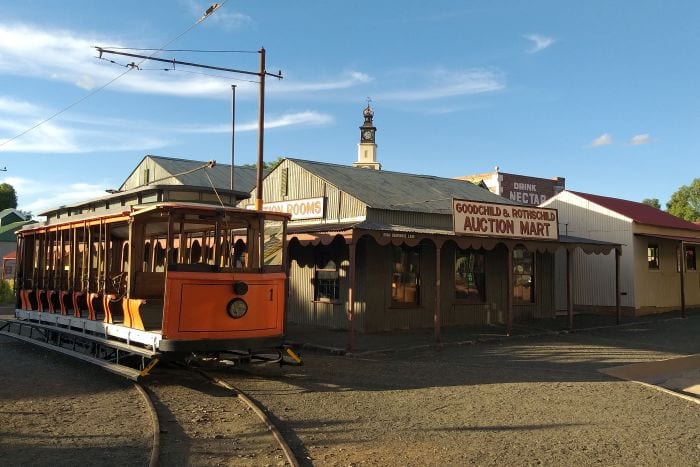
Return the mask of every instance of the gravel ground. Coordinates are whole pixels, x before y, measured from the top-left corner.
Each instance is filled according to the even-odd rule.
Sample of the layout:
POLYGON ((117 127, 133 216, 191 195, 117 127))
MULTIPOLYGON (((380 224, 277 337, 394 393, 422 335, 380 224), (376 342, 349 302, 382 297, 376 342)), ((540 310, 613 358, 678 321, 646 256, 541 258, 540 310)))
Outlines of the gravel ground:
POLYGON ((600 373, 598 369, 630 363, 659 360, 698 352, 698 320, 676 321, 644 326, 534 339, 514 339, 497 344, 424 350, 413 353, 378 354, 360 358, 331 357, 306 354, 306 367, 289 371, 278 379, 233 375, 226 376, 274 412, 297 453, 309 465, 596 465, 700 465, 700 405, 635 383, 617 380, 600 373))
POLYGON ((143 400, 131 382, 86 363, 5 337, 0 335, 0 456, 0 464, 8 466, 61 466, 90 465, 120 466, 129 465, 148 465, 152 439, 152 427, 143 400))
MULTIPOLYGON (((305 366, 260 374, 220 371, 216 375, 236 385, 265 406, 305 465, 596 465, 700 465, 700 405, 636 383, 618 380, 597 371, 604 368, 700 353, 700 317, 634 326, 538 338, 513 338, 494 343, 343 357, 306 353, 305 366)), ((0 457, 6 465, 144 465, 150 449, 150 421, 132 384, 92 366, 0 337, 0 353, 4 362, 0 370, 0 457)), ((156 397, 163 435, 160 465, 280 465, 284 463, 270 436, 238 402, 194 377, 161 370, 147 385, 156 397)))

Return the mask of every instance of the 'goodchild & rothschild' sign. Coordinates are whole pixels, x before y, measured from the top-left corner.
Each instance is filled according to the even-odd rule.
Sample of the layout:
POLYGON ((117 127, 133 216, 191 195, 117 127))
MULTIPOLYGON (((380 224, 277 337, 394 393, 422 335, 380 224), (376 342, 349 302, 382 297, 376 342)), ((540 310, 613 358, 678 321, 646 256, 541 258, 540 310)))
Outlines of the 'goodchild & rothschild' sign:
POLYGON ((485 203, 453 199, 453 219, 455 235, 467 235, 533 239, 546 240, 558 240, 558 224, 557 211, 553 209, 526 207, 519 205, 512 205, 485 203))

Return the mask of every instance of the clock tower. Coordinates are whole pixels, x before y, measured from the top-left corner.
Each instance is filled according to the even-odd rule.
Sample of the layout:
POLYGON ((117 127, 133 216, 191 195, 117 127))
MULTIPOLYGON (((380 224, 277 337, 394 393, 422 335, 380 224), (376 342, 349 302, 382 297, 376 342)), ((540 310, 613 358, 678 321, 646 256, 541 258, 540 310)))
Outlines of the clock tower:
POLYGON ((374 112, 370 105, 371 101, 369 98, 367 106, 363 111, 364 123, 359 127, 360 131, 360 141, 358 145, 358 157, 357 162, 353 163, 354 167, 368 168, 376 170, 381 170, 381 164, 377 162, 376 158, 377 146, 375 140, 376 127, 373 124, 373 120, 374 112))

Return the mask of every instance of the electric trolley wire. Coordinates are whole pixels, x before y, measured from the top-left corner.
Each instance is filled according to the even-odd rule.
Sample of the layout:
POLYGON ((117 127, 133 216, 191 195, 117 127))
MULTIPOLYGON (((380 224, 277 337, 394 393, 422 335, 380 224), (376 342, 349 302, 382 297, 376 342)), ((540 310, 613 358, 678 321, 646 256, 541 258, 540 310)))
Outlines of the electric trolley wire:
POLYGON ((259 81, 253 80, 248 80, 240 78, 234 78, 226 76, 209 73, 190 70, 186 70, 181 68, 176 68, 174 63, 172 68, 145 68, 138 65, 135 62, 125 63, 103 57, 97 57, 98 59, 126 68, 135 68, 139 71, 156 71, 177 72, 193 74, 217 78, 229 81, 244 82, 256 84, 259 84, 259 81))
POLYGON ((152 54, 138 62, 127 65, 126 70, 107 82, 101 86, 91 91, 84 96, 27 129, 7 140, 0 142, 0 148, 21 137, 50 121, 91 97, 109 86, 137 67, 144 62, 154 56, 159 52, 188 33, 198 25, 205 20, 218 9, 225 5, 230 0, 223 0, 222 4, 217 3, 209 7, 203 16, 181 33, 174 38, 170 40, 160 48, 155 50, 152 54))

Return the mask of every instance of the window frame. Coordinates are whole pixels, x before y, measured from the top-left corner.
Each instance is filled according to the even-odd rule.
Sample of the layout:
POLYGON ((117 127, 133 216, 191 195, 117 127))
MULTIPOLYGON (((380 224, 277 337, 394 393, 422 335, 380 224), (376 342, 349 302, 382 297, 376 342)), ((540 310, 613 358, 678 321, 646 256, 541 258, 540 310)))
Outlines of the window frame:
MULTIPOLYGON (((513 305, 535 305, 537 302, 536 283, 537 285, 536 272, 537 261, 535 252, 528 250, 524 245, 519 245, 513 248, 512 259, 512 289, 513 305), (530 293, 530 298, 527 300, 520 298, 520 294, 516 294, 516 287, 523 287, 518 285, 517 277, 526 277, 530 277, 529 283, 530 293), (521 259, 516 256, 516 250, 520 250, 530 257, 530 273, 521 272, 517 272, 518 263, 521 259)), ((526 259, 523 256, 522 260, 526 259)))
POLYGON ((659 244, 651 243, 647 243, 647 262, 648 270, 652 271, 656 271, 660 270, 660 249, 659 244))
POLYGON ((461 303, 467 303, 482 304, 486 303, 486 255, 483 249, 465 248, 467 249, 456 248, 454 258, 455 277, 454 278, 454 301, 461 303), (481 277, 480 279, 474 278, 474 284, 477 288, 477 293, 472 293, 469 284, 469 280, 467 277, 467 291, 466 296, 461 296, 458 287, 458 278, 460 274, 458 270, 458 261, 462 258, 467 258, 469 254, 479 258, 478 263, 480 266, 481 271, 475 271, 465 272, 472 275, 481 277), (481 290, 478 289, 479 284, 481 284, 481 290))
POLYGON ((314 302, 335 303, 340 303, 340 260, 331 250, 324 249, 316 252, 314 264, 313 281, 314 302), (322 290, 325 290, 327 286, 320 287, 320 281, 328 281, 329 285, 331 280, 335 284, 330 286, 334 289, 332 294, 325 294, 321 295, 322 290), (332 273, 336 276, 332 278, 320 278, 319 273, 323 274, 328 273, 332 273), (329 263, 333 263, 334 267, 328 267, 329 263))
POLYGON ((392 253, 391 300, 390 308, 415 308, 420 307, 422 302, 421 293, 421 275, 422 249, 419 244, 412 247, 404 245, 397 246, 392 244, 391 255, 392 253), (408 290, 413 290, 413 301, 406 300, 408 290), (412 286, 405 278, 409 277, 413 275, 413 282, 412 286), (402 297, 398 296, 399 288, 403 290, 402 297), (418 258, 415 264, 411 260, 412 257, 418 258), (399 262, 395 261, 399 252, 399 262), (400 270, 396 270, 399 263, 401 266, 400 270), (415 270, 411 270, 412 265, 416 266, 415 270), (399 300, 396 298, 403 298, 403 300, 399 300), (395 281, 398 277, 400 281, 395 281))
POLYGON ((684 252, 684 264, 686 268, 686 271, 694 272, 697 271, 697 249, 695 245, 685 245, 684 252), (691 266, 690 259, 692 256, 692 268, 691 266), (690 251, 693 253, 689 255, 690 251))

